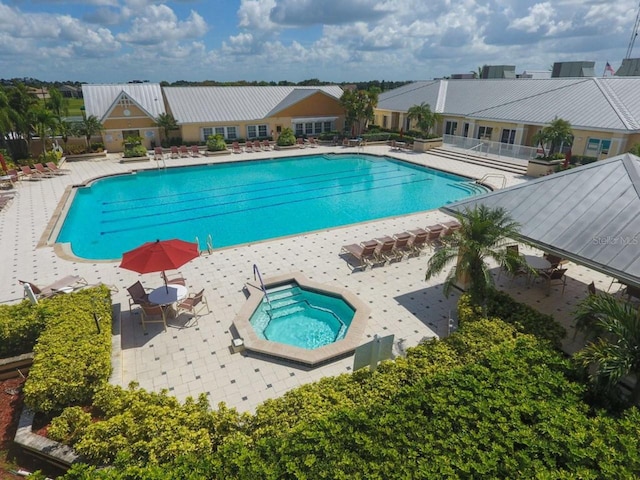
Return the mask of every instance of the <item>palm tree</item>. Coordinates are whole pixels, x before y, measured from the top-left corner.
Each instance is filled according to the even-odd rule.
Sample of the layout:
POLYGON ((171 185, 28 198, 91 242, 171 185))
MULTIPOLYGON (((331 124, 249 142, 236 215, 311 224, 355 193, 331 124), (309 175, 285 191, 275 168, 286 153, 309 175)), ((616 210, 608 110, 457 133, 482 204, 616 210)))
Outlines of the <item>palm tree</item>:
POLYGON ((441 120, 441 114, 432 111, 430 106, 428 103, 422 102, 421 104, 410 107, 407 112, 407 117, 411 120, 415 119, 418 129, 424 133, 428 137, 430 131, 437 122, 441 120))
POLYGON ((463 214, 456 215, 462 227, 445 241, 443 247, 437 250, 429 260, 425 279, 429 280, 450 264, 455 263, 448 274, 444 284, 444 294, 448 295, 452 287, 462 280, 467 279, 467 287, 472 302, 476 305, 483 305, 488 291, 493 285, 494 281, 488 266, 485 260, 490 258, 509 271, 513 271, 521 266, 519 257, 509 254, 504 247, 518 234, 519 226, 503 208, 491 209, 484 205, 480 205, 472 209, 466 209, 463 214))
POLYGON ((597 338, 574 356, 575 360, 586 368, 593 367, 590 371, 590 378, 594 384, 608 390, 617 385, 620 380, 628 375, 635 375, 636 382, 631 394, 630 402, 637 404, 640 400, 640 312, 630 304, 621 301, 608 294, 602 293, 597 295, 591 295, 580 303, 576 311, 576 329, 597 338))
POLYGON ((77 124, 76 128, 76 132, 80 135, 85 137, 87 152, 90 150, 90 143, 91 137, 101 132, 104 128, 98 118, 94 115, 91 115, 77 124))
POLYGON ((544 149, 544 145, 548 143, 550 144, 548 155, 553 155, 560 146, 564 144, 571 144, 574 138, 570 122, 556 117, 552 122, 534 135, 533 140, 536 145, 540 144, 543 150, 543 154, 546 158, 547 154, 544 149))
POLYGON ((366 129, 368 122, 374 118, 374 111, 378 101, 379 88, 373 87, 371 89, 354 91, 349 90, 345 90, 340 99, 340 103, 345 110, 346 124, 348 128, 352 128, 352 135, 360 135, 366 129))
POLYGON ((68 139, 74 133, 74 129, 73 125, 69 122, 65 120, 60 120, 57 125, 56 130, 61 137, 64 145, 64 149, 66 152, 68 139))
POLYGON ((47 108, 43 107, 38 107, 32 111, 32 127, 40 138, 42 143, 43 155, 46 155, 46 151, 47 137, 54 132, 57 124, 57 120, 55 114, 47 108))
POLYGON ((177 120, 169 113, 161 113, 155 120, 155 125, 163 129, 164 133, 164 140, 168 139, 171 131, 179 129, 178 128, 177 120))
POLYGON ((49 88, 49 98, 45 103, 47 107, 55 114, 56 118, 60 121, 63 116, 69 116, 69 100, 63 96, 59 90, 55 88, 49 88))

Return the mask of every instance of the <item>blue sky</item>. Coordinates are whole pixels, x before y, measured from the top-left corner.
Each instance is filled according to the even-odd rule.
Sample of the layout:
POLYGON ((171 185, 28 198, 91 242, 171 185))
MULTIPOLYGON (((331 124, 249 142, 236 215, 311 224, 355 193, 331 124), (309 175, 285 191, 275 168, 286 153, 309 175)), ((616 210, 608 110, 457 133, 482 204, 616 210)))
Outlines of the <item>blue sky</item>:
MULTIPOLYGON (((298 81, 315 77, 325 81, 418 80, 469 72, 484 64, 516 65, 516 71, 548 70, 555 61, 595 60, 597 74, 601 74, 607 61, 617 70, 626 52, 638 8, 637 0, 598 1, 586 0, 558 0, 538 2, 529 0, 214 0, 188 0, 157 2, 142 0, 0 0, 0 78, 31 77, 47 80, 73 80, 94 83, 118 83, 136 79, 153 81, 200 80, 231 81, 235 80, 298 81)), ((640 58, 640 40, 632 55, 640 58)))

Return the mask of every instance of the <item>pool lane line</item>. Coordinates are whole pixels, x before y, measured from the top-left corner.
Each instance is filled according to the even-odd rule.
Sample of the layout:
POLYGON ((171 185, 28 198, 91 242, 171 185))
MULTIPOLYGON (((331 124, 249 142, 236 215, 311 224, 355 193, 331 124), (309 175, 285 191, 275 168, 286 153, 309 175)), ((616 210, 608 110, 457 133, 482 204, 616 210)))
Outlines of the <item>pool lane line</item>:
MULTIPOLYGON (((199 193, 218 190, 236 188, 240 188, 248 186, 261 185, 265 185, 275 183, 279 183, 300 180, 298 179, 313 178, 323 176, 335 176, 336 174, 351 173, 359 170, 352 168, 351 169, 310 175, 305 175, 297 177, 292 177, 285 179, 279 179, 247 183, 243 184, 238 184, 220 187, 220 186, 187 192, 166 195, 164 198, 168 198, 174 196, 181 196, 190 193, 199 193)), ((153 196, 141 197, 123 200, 119 200, 108 202, 102 202, 102 205, 107 205, 156 199, 157 195, 153 196)), ((376 169, 386 169, 390 171, 398 171, 401 169, 397 167, 390 168, 390 165, 381 164, 367 169, 367 172, 376 169)))
MULTIPOLYGON (((207 219, 229 215, 238 214, 253 210, 258 210, 296 203, 300 203, 324 198, 328 198, 362 192, 368 192, 393 187, 405 184, 408 182, 400 182, 400 183, 371 188, 365 188, 358 190, 352 190, 348 192, 343 192, 287 201, 247 208, 240 210, 230 211, 192 217, 187 217, 164 222, 155 222, 151 224, 141 226, 138 228, 126 228, 102 231, 99 235, 105 235, 137 230, 151 226, 158 225, 168 225, 207 219)), ((200 210, 204 207, 199 206, 192 208, 170 213, 180 213, 193 210, 200 210)), ((419 179, 407 183, 419 183, 427 181, 431 179, 419 179)), ((157 217, 158 214, 147 216, 157 217)), ((143 217, 132 217, 136 219, 143 217)))
MULTIPOLYGON (((147 209, 155 207, 163 207, 177 205, 183 203, 192 203, 195 201, 210 200, 232 196, 244 195, 252 193, 267 191, 271 191, 283 188, 274 186, 272 187, 226 193, 201 197, 196 197, 190 196, 192 192, 186 192, 180 195, 185 196, 189 195, 189 198, 169 203, 157 203, 153 204, 149 203, 142 205, 136 205, 124 208, 112 209, 106 209, 101 211, 102 214, 116 213, 141 209, 147 209)), ((301 182, 288 186, 289 188, 322 183, 329 181, 343 180, 353 178, 363 178, 362 174, 356 174, 337 178, 316 180, 305 182, 301 182)), ((414 176, 418 174, 412 172, 407 174, 405 173, 399 176, 388 176, 378 179, 383 180, 406 176, 414 176)), ((162 197, 151 197, 155 200, 162 200, 171 196, 167 195, 162 197)), ((300 193, 300 191, 290 191, 277 195, 283 195, 293 193, 300 193)), ((269 198, 269 196, 253 198, 257 200, 265 198, 269 198)), ((225 202, 218 205, 224 205, 235 202, 225 202)), ((348 185, 356 185, 362 182, 356 182, 348 185)), ((336 187, 336 185, 331 185, 325 188, 336 187)))

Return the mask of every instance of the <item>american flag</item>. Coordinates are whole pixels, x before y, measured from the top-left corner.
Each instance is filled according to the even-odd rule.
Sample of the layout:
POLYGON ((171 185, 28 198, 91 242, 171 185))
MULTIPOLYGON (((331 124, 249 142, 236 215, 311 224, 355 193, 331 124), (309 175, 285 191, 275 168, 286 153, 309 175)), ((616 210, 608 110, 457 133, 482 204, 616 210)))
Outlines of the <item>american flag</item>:
POLYGON ((605 73, 608 72, 612 75, 615 75, 615 72, 611 65, 607 61, 605 68, 605 73))

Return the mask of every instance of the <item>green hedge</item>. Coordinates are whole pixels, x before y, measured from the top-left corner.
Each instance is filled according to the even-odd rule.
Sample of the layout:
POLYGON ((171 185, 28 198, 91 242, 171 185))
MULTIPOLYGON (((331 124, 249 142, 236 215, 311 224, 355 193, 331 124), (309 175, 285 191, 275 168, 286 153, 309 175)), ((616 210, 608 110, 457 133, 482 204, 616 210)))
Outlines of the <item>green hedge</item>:
POLYGON ((90 403, 95 389, 107 381, 111 372, 111 330, 112 318, 110 292, 106 286, 100 286, 64 295, 59 295, 38 303, 47 319, 45 328, 41 334, 34 349, 34 361, 24 388, 24 403, 35 412, 52 413, 62 411, 65 407, 90 403), (99 333, 94 317, 94 312, 99 320, 100 329, 99 333))
MULTIPOLYGON (((531 334, 548 341, 556 348, 560 348, 562 340, 566 337, 566 330, 551 315, 543 314, 525 304, 516 301, 506 293, 494 289, 489 292, 487 303, 487 317, 496 317, 510 324, 520 332, 531 334)), ((482 318, 482 313, 480 309, 472 306, 469 295, 463 294, 460 299, 458 305, 458 320, 462 324, 482 318)))
POLYGON ((13 305, 0 305, 0 358, 4 358, 18 355, 32 351, 39 336, 45 327, 47 318, 44 307, 44 301, 34 306, 27 299, 20 303, 13 305))

